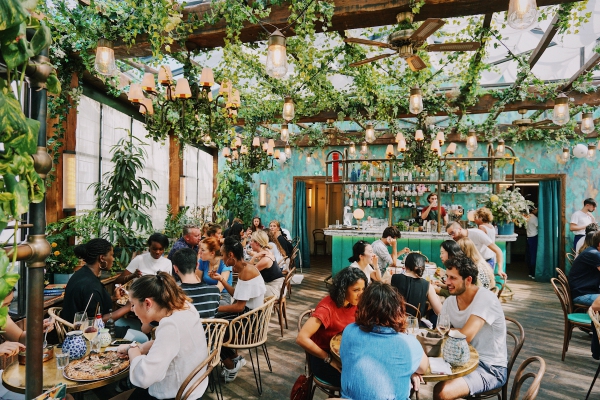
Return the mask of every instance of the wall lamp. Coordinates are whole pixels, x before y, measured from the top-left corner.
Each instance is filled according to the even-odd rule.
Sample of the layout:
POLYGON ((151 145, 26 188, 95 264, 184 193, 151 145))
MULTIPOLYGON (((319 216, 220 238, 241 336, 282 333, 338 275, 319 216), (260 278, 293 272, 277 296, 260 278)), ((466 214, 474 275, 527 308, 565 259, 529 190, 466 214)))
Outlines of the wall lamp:
POLYGON ((62 155, 63 169, 63 210, 75 211, 76 207, 76 155, 75 151, 64 151, 62 155))
POLYGON ((311 208, 312 206, 313 189, 312 188, 308 188, 308 195, 306 200, 307 202, 307 208, 311 208))
POLYGON ((259 199, 259 206, 262 207, 266 207, 267 203, 267 183, 263 182, 261 184, 260 182, 259 199))

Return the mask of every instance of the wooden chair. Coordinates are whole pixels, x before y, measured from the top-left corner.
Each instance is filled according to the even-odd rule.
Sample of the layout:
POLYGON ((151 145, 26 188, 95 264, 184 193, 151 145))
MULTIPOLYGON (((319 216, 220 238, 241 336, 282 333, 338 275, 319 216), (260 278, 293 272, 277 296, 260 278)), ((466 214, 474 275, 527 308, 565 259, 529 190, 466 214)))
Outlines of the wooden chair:
POLYGON ((413 305, 407 302, 404 303, 408 313, 408 309, 410 309, 414 311, 414 315, 417 319, 419 322, 421 318, 420 311, 420 304, 419 304, 416 306, 413 305))
MULTIPOLYGON (((567 291, 568 296, 571 301, 573 300, 571 293, 567 275, 566 275, 562 269, 558 268, 556 268, 557 274, 557 278, 565 287, 567 291)), ((582 304, 573 304, 573 310, 576 311, 583 312, 587 312, 587 310, 589 306, 582 304)))
POLYGON ((54 319, 55 329, 57 333, 58 339, 61 344, 65 340, 66 332, 74 328, 73 324, 59 317, 63 307, 50 307, 48 311, 49 316, 54 319))
MULTIPOLYGON (((593 324, 599 339, 600 341, 600 313, 593 311, 591 307, 588 310, 588 314, 593 324)), ((590 395, 596 380, 600 372, 600 363, 597 369, 593 380, 591 384, 585 399, 587 400, 588 399, 590 395)))
MULTIPOLYGON (((311 382, 311 393, 309 397, 309 400, 313 399, 315 391, 318 388, 327 395, 331 398, 332 397, 341 395, 341 388, 339 387, 333 386, 326 382, 321 380, 312 373, 310 362, 310 357, 309 353, 305 351, 306 358, 305 365, 305 373, 308 378, 311 382)), ((304 324, 312 315, 315 309, 309 309, 301 314, 299 317, 297 326, 299 332, 304 324)))
POLYGON ((267 335, 270 321, 274 305, 276 300, 275 296, 271 296, 265 299, 265 303, 261 306, 233 319, 230 323, 228 329, 228 341, 223 343, 224 347, 235 349, 248 349, 259 396, 262 392, 262 381, 260 373, 260 369, 258 353, 258 348, 262 347, 269 369, 272 373, 272 368, 266 347, 267 335), (255 367, 251 349, 255 349, 257 363, 255 367))
POLYGON ((570 265, 572 265, 574 261, 575 257, 575 253, 566 253, 567 260, 569 261, 570 265))
POLYGON ((184 381, 178 391, 175 400, 187 400, 193 392, 211 373, 214 367, 214 360, 219 358, 219 353, 216 349, 209 353, 208 357, 197 367, 192 371, 184 381), (189 388, 187 388, 190 383, 203 369, 204 371, 193 383, 189 388))
POLYGON ((562 357, 562 361, 564 361, 565 357, 572 334, 573 329, 576 327, 585 328, 589 328, 591 324, 591 319, 586 313, 573 313, 573 309, 567 288, 558 278, 551 278, 551 283, 555 292, 559 299, 563 311, 564 321, 564 335, 562 357))
POLYGON ((320 229, 314 229, 312 232, 313 237, 313 241, 314 255, 318 255, 318 248, 319 246, 323 246, 324 250, 324 255, 328 254, 327 253, 327 242, 325 238, 324 230, 319 228, 320 229))
POLYGON ((284 282, 281 288, 279 299, 276 299, 274 305, 276 311, 277 311, 281 333, 282 338, 283 336, 283 323, 285 320, 285 328, 288 329, 288 325, 286 309, 286 294, 287 288, 292 277, 296 269, 294 268, 288 272, 288 273, 285 277, 284 282))
POLYGON ((510 400, 532 400, 536 399, 540 387, 541 381, 545 373, 546 368, 546 364, 543 358, 536 356, 527 359, 520 365, 516 373, 513 384, 511 393, 510 400), (524 374, 524 371, 528 365, 537 361, 540 365, 537 373, 531 372, 524 374), (522 386, 525 381, 530 378, 534 378, 522 399, 519 397, 522 386))
MULTIPOLYGON (((209 318, 211 319, 201 319, 205 332, 207 340, 207 346, 210 352, 217 350, 217 354, 220 354, 221 349, 225 333, 229 324, 229 321, 222 319, 209 318)), ((213 375, 213 385, 216 384, 214 388, 217 399, 223 398, 218 373, 218 366, 220 363, 220 357, 215 357, 211 363, 213 371, 217 372, 216 376, 213 375)))
POLYGON ((515 362, 523 346, 525 338, 525 333, 521 324, 513 318, 505 317, 506 322, 511 323, 518 330, 518 334, 515 333, 509 330, 509 325, 507 324, 507 335, 513 339, 514 343, 513 349, 507 365, 507 382, 501 387, 472 396, 467 397, 467 400, 472 400, 487 399, 496 397, 500 400, 507 400, 508 392, 508 381, 515 362))

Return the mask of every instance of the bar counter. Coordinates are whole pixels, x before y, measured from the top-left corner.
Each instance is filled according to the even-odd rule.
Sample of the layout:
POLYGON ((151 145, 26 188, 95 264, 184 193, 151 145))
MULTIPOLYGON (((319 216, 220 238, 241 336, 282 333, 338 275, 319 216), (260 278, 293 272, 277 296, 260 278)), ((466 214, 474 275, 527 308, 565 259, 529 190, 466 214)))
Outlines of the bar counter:
MULTIPOLYGON (((334 275, 342 269, 346 267, 351 263, 347 259, 352 256, 352 248, 355 243, 361 240, 371 243, 381 238, 384 228, 355 229, 356 227, 338 229, 332 228, 324 228, 324 234, 332 237, 332 275, 334 275)), ((406 247, 415 251, 419 251, 427 257, 430 261, 435 263, 439 266, 442 264, 439 253, 439 249, 442 242, 451 238, 447 233, 427 232, 402 232, 397 244, 398 251, 406 247)), ((503 270, 505 270, 506 260, 506 252, 507 242, 512 242, 517 240, 517 234, 510 235, 496 235, 496 243, 502 251, 503 255, 503 270)), ((391 253, 391 246, 387 248, 391 253)))

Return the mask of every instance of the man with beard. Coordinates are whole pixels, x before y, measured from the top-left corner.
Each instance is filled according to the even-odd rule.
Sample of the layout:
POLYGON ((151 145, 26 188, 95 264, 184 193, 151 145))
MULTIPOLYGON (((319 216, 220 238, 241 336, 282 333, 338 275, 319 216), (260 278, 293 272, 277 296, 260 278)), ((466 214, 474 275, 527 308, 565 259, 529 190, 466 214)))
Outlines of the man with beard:
POLYGON ((467 256, 459 255, 448 259, 445 263, 446 269, 446 283, 451 296, 443 303, 442 314, 447 314, 453 327, 466 336, 467 341, 474 346, 479 354, 479 364, 476 370, 463 377, 439 383, 434 387, 434 399, 439 400, 456 399, 485 392, 503 386, 507 379, 507 357, 505 317, 500 302, 495 294, 488 290, 476 285, 477 281, 478 269, 467 256))

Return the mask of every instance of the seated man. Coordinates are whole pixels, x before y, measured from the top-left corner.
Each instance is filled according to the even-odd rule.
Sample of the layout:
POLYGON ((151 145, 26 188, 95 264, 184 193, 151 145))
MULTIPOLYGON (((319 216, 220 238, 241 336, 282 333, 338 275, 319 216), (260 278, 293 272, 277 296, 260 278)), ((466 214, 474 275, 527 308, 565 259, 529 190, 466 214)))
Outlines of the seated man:
POLYGON ((578 304, 591 305, 600 295, 600 237, 600 231, 594 234, 592 238, 592 246, 587 248, 576 257, 569 273, 568 279, 574 304, 578 304))
POLYGON ((191 300, 191 302, 195 307, 199 314, 200 318, 213 318, 219 306, 220 298, 221 284, 215 285, 209 285, 202 281, 198 277, 195 272, 197 264, 196 261, 196 252, 190 248, 182 248, 173 255, 173 268, 181 280, 181 288, 191 300))
POLYGON ((397 245, 397 239, 401 237, 401 234, 397 227, 390 226, 385 229, 382 234, 382 238, 372 243, 373 253, 378 257, 378 265, 382 273, 382 276, 388 266, 395 266, 395 260, 401 255, 410 252, 410 248, 405 248, 398 253, 396 243, 397 245), (386 246, 392 246, 392 251, 391 256, 386 246))
POLYGON ((507 379, 507 355, 505 319, 501 304, 496 295, 492 292, 476 285, 477 281, 478 269, 469 258, 463 255, 458 255, 449 259, 445 263, 446 269, 446 281, 450 295, 443 304, 442 313, 449 316, 451 325, 465 335, 469 343, 474 346, 479 354, 479 365, 475 371, 463 377, 439 383, 434 387, 434 399, 439 400, 456 399, 488 391, 503 386, 507 379))

